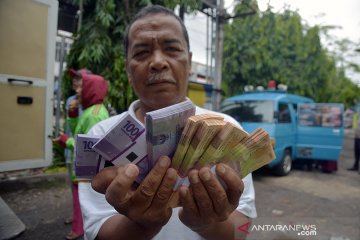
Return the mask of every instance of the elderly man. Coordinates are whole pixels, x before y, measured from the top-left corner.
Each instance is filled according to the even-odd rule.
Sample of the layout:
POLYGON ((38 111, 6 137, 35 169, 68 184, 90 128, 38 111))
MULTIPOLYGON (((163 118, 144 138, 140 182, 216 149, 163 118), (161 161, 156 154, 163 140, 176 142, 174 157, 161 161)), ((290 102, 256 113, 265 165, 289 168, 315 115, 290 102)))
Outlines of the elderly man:
MULTIPOLYGON (((190 187, 181 186, 180 192, 181 207, 172 209, 168 204, 177 175, 176 170, 170 167, 172 161, 166 156, 162 156, 139 186, 135 190, 133 184, 140 170, 135 165, 129 164, 124 166, 110 167, 103 170, 94 178, 91 185, 84 183, 80 184, 80 198, 84 219, 85 239, 232 239, 240 237, 238 227, 249 222, 251 218, 256 217, 253 186, 251 173, 242 180, 235 171, 225 164, 217 164, 216 169, 217 178, 208 167, 191 170, 188 175, 191 183, 190 187), (218 177, 227 185, 226 190, 221 186, 218 177)), ((185 101, 191 65, 192 55, 190 51, 187 31, 183 23, 172 11, 160 6, 150 6, 141 10, 129 25, 125 38, 126 60, 126 68, 129 81, 139 99, 131 104, 128 111, 99 123, 91 129, 89 133, 95 135, 102 135, 114 125, 125 114, 131 114, 144 124, 145 113, 185 101)), ((210 111, 196 107, 196 115, 210 111)), ((225 120, 238 124, 235 120, 224 114, 225 120)))

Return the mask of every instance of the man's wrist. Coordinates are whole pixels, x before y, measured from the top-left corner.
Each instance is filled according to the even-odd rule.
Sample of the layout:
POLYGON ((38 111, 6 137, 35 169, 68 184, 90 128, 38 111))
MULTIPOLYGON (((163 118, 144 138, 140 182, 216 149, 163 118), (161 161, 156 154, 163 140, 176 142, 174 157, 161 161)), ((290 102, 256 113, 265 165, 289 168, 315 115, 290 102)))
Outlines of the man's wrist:
POLYGON ((162 227, 163 226, 159 227, 149 227, 141 225, 142 224, 135 223, 141 230, 145 238, 146 239, 150 239, 152 238, 161 231, 162 227))
POLYGON ((203 235, 207 233, 210 230, 208 229, 213 229, 211 228, 216 227, 216 223, 212 223, 212 224, 205 225, 193 227, 190 228, 191 230, 199 234, 199 235, 203 235))
POLYGON ((157 228, 155 227, 149 228, 151 227, 145 227, 139 224, 125 216, 120 214, 116 214, 105 221, 105 222, 101 227, 99 233, 98 231, 97 239, 101 240, 102 239, 108 240, 111 239, 121 239, 142 240, 146 240, 151 239, 160 231, 162 227, 157 228))
POLYGON ((230 219, 220 222, 216 222, 208 225, 196 228, 191 229, 204 238, 207 239, 211 240, 216 239, 233 239, 234 235, 234 226, 231 221, 228 220, 230 219))

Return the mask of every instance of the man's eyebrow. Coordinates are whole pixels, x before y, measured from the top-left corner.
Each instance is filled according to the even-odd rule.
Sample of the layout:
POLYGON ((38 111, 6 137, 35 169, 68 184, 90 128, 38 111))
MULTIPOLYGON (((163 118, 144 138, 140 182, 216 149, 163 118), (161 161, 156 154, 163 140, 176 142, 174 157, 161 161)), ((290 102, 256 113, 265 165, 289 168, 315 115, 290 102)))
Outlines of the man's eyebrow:
MULTIPOLYGON (((148 48, 151 44, 143 42, 139 42, 141 43, 135 43, 131 48, 132 50, 148 48)), ((165 39, 163 40, 163 44, 167 45, 176 44, 181 44, 181 41, 180 40, 175 38, 170 38, 172 39, 165 39)))
POLYGON ((181 44, 181 41, 178 39, 166 39, 162 42, 164 42, 164 44, 181 44))
POLYGON ((149 44, 147 43, 137 43, 133 45, 132 48, 133 49, 144 48, 149 47, 149 44))

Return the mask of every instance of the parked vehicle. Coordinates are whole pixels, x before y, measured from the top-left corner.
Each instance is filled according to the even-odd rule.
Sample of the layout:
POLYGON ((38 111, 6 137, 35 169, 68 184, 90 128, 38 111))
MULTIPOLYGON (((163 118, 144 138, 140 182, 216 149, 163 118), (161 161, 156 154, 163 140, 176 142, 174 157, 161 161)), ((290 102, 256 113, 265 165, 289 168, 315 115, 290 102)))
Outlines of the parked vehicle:
POLYGON ((348 108, 344 113, 344 126, 345 128, 349 128, 349 129, 353 127, 353 124, 355 115, 355 111, 350 108, 348 108))
POLYGON ((329 172, 337 171, 337 161, 341 151, 344 131, 343 116, 343 105, 336 103, 315 103, 312 99, 292 94, 282 90, 265 90, 261 91, 250 91, 243 94, 231 97, 223 101, 221 111, 230 115, 236 119, 249 134, 259 127, 264 128, 275 141, 274 151, 277 158, 267 165, 278 175, 283 176, 289 174, 291 170, 293 161, 301 160, 307 162, 318 160, 323 170, 329 172))
POLYGON ((0 62, 0 94, 2 101, 0 101, 0 110, 1 114, 0 121, 1 128, 0 141, 0 172, 46 167, 53 164, 52 140, 48 137, 53 131, 53 96, 54 68, 56 44, 56 36, 59 4, 57 0, 42 0, 40 1, 0 1, 0 54, 3 58, 0 62))

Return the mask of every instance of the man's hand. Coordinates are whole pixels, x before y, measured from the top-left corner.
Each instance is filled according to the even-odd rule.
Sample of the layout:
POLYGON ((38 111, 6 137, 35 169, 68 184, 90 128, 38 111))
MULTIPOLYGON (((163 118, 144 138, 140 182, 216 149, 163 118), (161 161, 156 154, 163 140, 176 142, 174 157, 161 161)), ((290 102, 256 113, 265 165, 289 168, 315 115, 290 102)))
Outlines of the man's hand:
POLYGON ((70 102, 69 106, 69 110, 73 110, 78 109, 79 103, 78 99, 74 99, 70 102))
MULTIPOLYGON (((191 184, 191 188, 181 187, 180 192, 180 198, 183 208, 179 213, 179 217, 182 222, 194 231, 206 237, 208 229, 212 229, 220 223, 226 221, 234 211, 238 205, 241 194, 244 188, 243 182, 235 171, 227 165, 221 163, 217 165, 216 170, 217 175, 226 185, 226 191, 223 187, 215 175, 210 170, 208 167, 204 167, 199 170, 191 170, 188 175, 191 184)), ((227 229, 233 232, 233 226, 227 225, 227 229)))
POLYGON ((78 99, 75 99, 70 102, 67 114, 70 118, 74 118, 78 117, 79 113, 79 103, 78 99))
POLYGON ((52 142, 54 143, 58 143, 62 135, 64 135, 64 132, 60 131, 59 134, 60 135, 54 138, 51 138, 52 142))
POLYGON ((141 227, 148 235, 153 235, 160 231, 163 225, 167 223, 172 214, 172 210, 168 203, 176 178, 176 171, 170 167, 170 159, 165 156, 159 158, 156 164, 135 191, 132 187, 134 182, 139 173, 138 168, 132 164, 122 166, 106 168, 97 175, 95 177, 92 182, 92 186, 95 191, 105 194, 106 200, 121 214, 126 216, 132 221, 141 227))
POLYGON ((66 141, 67 141, 69 137, 63 132, 61 132, 63 131, 59 132, 59 136, 51 139, 53 143, 56 143, 60 145, 61 147, 66 148, 66 141))

